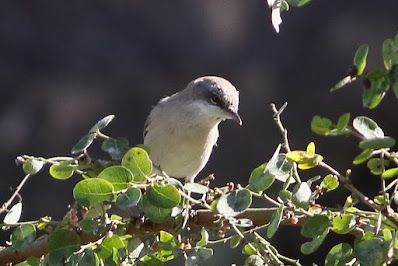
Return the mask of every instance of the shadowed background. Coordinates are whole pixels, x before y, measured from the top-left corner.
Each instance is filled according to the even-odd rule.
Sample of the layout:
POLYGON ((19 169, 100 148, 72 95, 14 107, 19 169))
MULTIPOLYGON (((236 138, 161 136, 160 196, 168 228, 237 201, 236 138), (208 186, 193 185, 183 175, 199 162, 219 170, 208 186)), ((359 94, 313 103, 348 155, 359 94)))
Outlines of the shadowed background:
MULTIPOLYGON (((115 114, 116 118, 104 132, 113 137, 127 137, 132 145, 142 143, 142 128, 150 109, 159 99, 182 89, 192 79, 205 75, 217 75, 229 79, 240 92, 240 113, 244 124, 241 128, 230 122, 221 123, 221 137, 208 164, 197 180, 215 172, 216 180, 213 185, 221 186, 230 181, 246 185, 251 171, 271 157, 281 137, 272 120, 269 104, 274 102, 280 107, 286 100, 289 104, 282 117, 284 125, 289 129, 292 149, 304 149, 310 141, 316 141, 318 151, 329 164, 344 172, 358 152, 357 143, 344 138, 322 138, 311 132, 310 121, 314 115, 326 116, 336 121, 341 114, 351 111, 352 117, 365 114, 376 120, 388 135, 398 137, 398 127, 396 121, 397 102, 391 91, 376 110, 362 109, 360 86, 354 85, 334 93, 329 93, 329 89, 345 75, 357 47, 363 43, 369 43, 368 69, 382 67, 381 48, 383 40, 396 36, 398 23, 398 1, 387 0, 377 4, 373 1, 314 1, 305 7, 284 12, 280 35, 275 33, 270 23, 270 12, 265 1, 211 0, 191 1, 98 1, 72 1, 1 1, 0 7, 0 152, 2 179, 0 190, 1 204, 11 195, 10 187, 15 188, 24 174, 14 163, 15 156, 24 154, 48 157, 69 154, 71 148, 96 121, 109 114, 115 114)), ((21 193, 24 205, 23 220, 31 220, 46 215, 59 219, 66 213, 68 204, 73 203, 71 191, 80 178, 75 177, 65 181, 56 181, 43 171, 31 178, 21 193)), ((305 262, 323 263, 320 257, 335 244, 331 236, 320 250, 309 257, 299 254, 299 244, 306 240, 302 237, 293 240, 292 235, 300 235, 296 228, 282 228, 271 241, 281 252, 305 262)), ((362 167, 354 170, 353 177, 355 184, 366 193, 376 193, 377 180, 362 167)), ((244 258, 236 248, 228 257, 219 247, 211 263, 225 265, 233 263, 243 264, 244 258)), ((344 188, 325 197, 329 206, 344 203, 344 188)), ((317 172, 304 172, 301 177, 306 181, 317 172)), ((0 238, 3 244, 10 232, 3 232, 0 238)))

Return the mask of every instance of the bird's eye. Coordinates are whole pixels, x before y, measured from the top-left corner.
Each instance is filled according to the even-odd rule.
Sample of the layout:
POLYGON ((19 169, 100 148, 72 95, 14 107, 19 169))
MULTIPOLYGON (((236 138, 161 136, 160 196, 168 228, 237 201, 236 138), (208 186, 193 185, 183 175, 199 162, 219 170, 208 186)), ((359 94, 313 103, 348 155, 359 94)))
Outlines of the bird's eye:
POLYGON ((215 105, 221 105, 221 100, 220 96, 216 94, 212 94, 210 99, 211 103, 213 103, 215 105))

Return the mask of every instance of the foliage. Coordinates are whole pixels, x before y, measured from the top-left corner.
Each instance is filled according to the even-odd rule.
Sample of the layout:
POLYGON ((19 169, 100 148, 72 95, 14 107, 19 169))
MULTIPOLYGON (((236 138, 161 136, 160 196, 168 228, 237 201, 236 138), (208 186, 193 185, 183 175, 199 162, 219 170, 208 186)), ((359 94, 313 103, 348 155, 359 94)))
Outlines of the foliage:
MULTIPOLYGON (((197 265, 211 259, 214 245, 229 242, 231 248, 239 247, 247 257, 245 265, 281 265, 285 264, 300 265, 299 261, 283 255, 269 242, 282 225, 301 225, 301 235, 309 240, 300 246, 302 254, 310 254, 317 250, 327 239, 331 232, 356 236, 354 243, 339 243, 330 250, 325 259, 325 265, 343 265, 348 262, 364 265, 377 265, 398 260, 398 215, 393 208, 398 202, 398 154, 390 149, 396 144, 395 139, 386 135, 379 125, 371 118, 360 116, 353 118, 347 113, 341 115, 335 124, 330 119, 314 116, 310 125, 314 133, 324 136, 354 136, 362 152, 353 159, 353 166, 366 163, 370 173, 380 180, 381 192, 371 200, 352 184, 350 176, 352 170, 348 169, 342 174, 327 163, 322 155, 316 153, 316 145, 312 141, 303 149, 292 150, 289 143, 287 132, 281 121, 281 115, 286 105, 279 109, 271 105, 275 122, 282 135, 282 143, 278 145, 272 157, 252 171, 245 187, 229 183, 219 189, 210 187, 211 176, 197 183, 188 183, 184 185, 178 180, 171 177, 152 173, 153 166, 144 145, 130 147, 126 138, 111 138, 101 132, 115 119, 113 115, 107 116, 94 125, 71 150, 75 157, 62 157, 46 158, 24 155, 16 158, 26 175, 12 197, 4 204, 0 212, 5 214, 2 230, 12 230, 8 247, 0 250, 0 264, 23 261, 19 265, 160 265, 181 256, 185 257, 185 265, 197 265), (25 181, 49 165, 49 175, 58 180, 64 180, 76 175, 82 179, 73 188, 73 202, 62 221, 55 221, 48 217, 43 217, 36 221, 20 222, 23 202, 19 192, 25 181), (323 195, 337 189, 347 189, 351 194, 345 200, 345 205, 332 208, 318 204, 323 195), (109 155, 107 160, 91 157, 88 150, 93 142, 102 139, 102 150, 109 155), (313 178, 303 181, 300 175, 309 169, 319 172, 313 178), (264 208, 251 208, 254 197, 263 202, 264 208), (266 193, 271 188, 281 188, 276 199, 266 193), (124 209, 135 215, 126 217, 115 214, 124 209), (44 250, 30 256, 32 250, 44 250), (190 195, 199 194, 200 200, 190 195), (18 202, 9 208, 18 198, 18 202), (260 235, 263 230, 266 236, 260 235)), ((383 57, 385 69, 376 69, 365 75, 366 59, 369 49, 367 45, 360 45, 354 57, 352 71, 332 89, 334 91, 358 79, 363 79, 363 106, 369 108, 376 108, 391 87, 398 98, 398 35, 393 39, 387 39, 383 45, 383 57)), ((310 0, 297 0, 280 1, 268 1, 276 18, 289 6, 302 6, 310 0)))

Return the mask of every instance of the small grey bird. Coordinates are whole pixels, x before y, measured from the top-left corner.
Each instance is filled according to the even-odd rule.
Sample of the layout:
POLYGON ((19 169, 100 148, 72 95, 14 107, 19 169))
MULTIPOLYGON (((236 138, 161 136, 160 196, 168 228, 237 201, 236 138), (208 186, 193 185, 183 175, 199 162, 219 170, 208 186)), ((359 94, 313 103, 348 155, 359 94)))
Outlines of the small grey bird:
POLYGON ((233 85, 227 80, 223 78, 214 76, 204 76, 196 79, 192 81, 181 91, 160 100, 150 113, 145 124, 144 133, 144 144, 149 147, 149 156, 155 166, 171 177, 180 178, 185 178, 186 182, 192 182, 196 176, 204 167, 208 161, 214 145, 215 145, 219 135, 218 126, 220 122, 227 119, 231 119, 241 125, 242 121, 238 113, 239 97, 239 93, 233 85))

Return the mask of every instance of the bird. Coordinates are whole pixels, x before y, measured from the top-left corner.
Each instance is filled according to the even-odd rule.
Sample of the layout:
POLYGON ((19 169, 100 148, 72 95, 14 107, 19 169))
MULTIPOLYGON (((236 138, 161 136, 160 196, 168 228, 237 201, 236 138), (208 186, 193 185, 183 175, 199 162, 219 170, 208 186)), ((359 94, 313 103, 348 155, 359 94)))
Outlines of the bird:
POLYGON ((204 76, 193 80, 182 90, 170 96, 161 99, 152 109, 145 123, 144 130, 144 144, 149 150, 149 157, 153 164, 154 173, 159 174, 166 173, 168 176, 176 178, 185 178, 185 182, 194 182, 194 179, 207 163, 210 157, 213 148, 216 144, 219 134, 218 126, 220 122, 230 119, 236 122, 237 124, 242 125, 242 120, 238 113, 239 99, 239 93, 235 87, 226 79, 216 76, 204 76))

